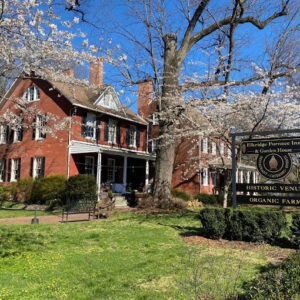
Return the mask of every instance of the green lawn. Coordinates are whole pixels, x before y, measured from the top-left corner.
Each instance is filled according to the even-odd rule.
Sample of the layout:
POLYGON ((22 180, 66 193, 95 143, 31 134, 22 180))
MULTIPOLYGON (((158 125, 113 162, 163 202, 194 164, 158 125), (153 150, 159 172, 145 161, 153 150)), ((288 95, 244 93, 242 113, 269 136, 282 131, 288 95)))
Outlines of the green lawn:
MULTIPOLYGON (((35 213, 34 211, 18 210, 4 210, 0 209, 0 219, 5 218, 24 217, 33 217, 35 213)), ((53 215, 62 214, 59 212, 55 212, 41 211, 37 211, 37 216, 53 215)))
POLYGON ((181 235, 195 233, 201 225, 195 213, 183 215, 142 215, 130 213, 121 213, 103 221, 46 225, 0 225, 0 299, 170 299, 194 299, 191 293, 211 294, 214 299, 220 299, 226 292, 236 294, 242 291, 242 283, 252 277, 269 262, 264 252, 235 249, 226 249, 221 247, 189 245, 182 241, 181 235))

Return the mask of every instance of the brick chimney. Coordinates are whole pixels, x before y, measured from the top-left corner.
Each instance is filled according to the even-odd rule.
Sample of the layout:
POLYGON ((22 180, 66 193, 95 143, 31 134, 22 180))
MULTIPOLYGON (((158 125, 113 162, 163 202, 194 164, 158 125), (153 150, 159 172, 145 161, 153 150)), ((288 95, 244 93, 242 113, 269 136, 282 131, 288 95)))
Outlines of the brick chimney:
POLYGON ((65 70, 64 69, 63 73, 68 76, 73 77, 74 77, 74 68, 69 68, 65 70))
POLYGON ((138 83, 138 114, 143 117, 147 118, 148 117, 156 111, 156 101, 152 101, 153 95, 153 79, 149 78, 138 83))
POLYGON ((90 63, 90 84, 96 85, 100 85, 99 86, 103 84, 103 61, 99 59, 99 60, 91 62, 90 63))

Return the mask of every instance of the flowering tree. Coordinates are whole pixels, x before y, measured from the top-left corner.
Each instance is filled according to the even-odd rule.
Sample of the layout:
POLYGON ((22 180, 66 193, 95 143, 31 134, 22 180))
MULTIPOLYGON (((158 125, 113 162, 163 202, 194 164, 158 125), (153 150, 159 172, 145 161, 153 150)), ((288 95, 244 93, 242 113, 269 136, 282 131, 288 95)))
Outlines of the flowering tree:
MULTIPOLYGON (((254 131, 263 125, 257 110, 263 113, 262 105, 252 106, 250 99, 256 99, 256 95, 262 94, 266 112, 272 107, 277 110, 272 112, 275 116, 279 108, 278 102, 271 100, 270 86, 278 79, 292 74, 299 63, 298 56, 285 56, 282 45, 286 43, 287 38, 291 33, 281 34, 294 26, 293 18, 299 13, 297 1, 275 1, 271 2, 247 0, 221 1, 205 0, 200 1, 182 0, 166 1, 135 0, 126 2, 114 0, 113 5, 100 1, 103 13, 97 22, 93 19, 98 26, 118 35, 118 43, 122 52, 127 53, 112 61, 130 85, 137 82, 138 77, 153 77, 156 87, 155 100, 159 109, 159 148, 157 153, 154 192, 154 198, 158 203, 162 200, 170 201, 170 191, 176 140, 180 132, 185 135, 190 130, 181 125, 190 123, 184 121, 191 110, 221 119, 215 123, 221 126, 218 130, 228 128, 228 123, 220 117, 221 113, 228 117, 228 121, 248 120, 254 131), (274 38, 278 43, 274 44, 272 39, 264 51, 260 50, 266 45, 256 38, 256 44, 249 48, 250 42, 247 35, 257 35, 265 39, 280 32, 281 39, 274 38), (235 109, 246 111, 237 119, 232 119, 235 109), (248 101, 242 101, 242 97, 247 97, 248 101), (261 84, 263 91, 258 91, 261 84), (248 97, 249 93, 255 97, 248 97)), ((202 125, 197 128, 203 134, 208 134, 212 130, 202 125)), ((196 131, 191 126, 190 131, 193 136, 196 131)), ((270 120, 261 114, 262 120, 270 120)), ((87 9, 85 17, 89 15, 87 9)), ((242 123, 237 122, 237 127, 242 123)))

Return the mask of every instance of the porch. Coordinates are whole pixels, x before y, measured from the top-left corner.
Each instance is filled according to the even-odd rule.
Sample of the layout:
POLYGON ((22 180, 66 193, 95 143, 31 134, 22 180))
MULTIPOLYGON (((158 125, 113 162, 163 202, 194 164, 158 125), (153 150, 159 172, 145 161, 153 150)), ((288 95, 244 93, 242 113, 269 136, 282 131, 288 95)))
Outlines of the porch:
POLYGON ((149 180, 153 177, 154 171, 154 156, 146 152, 133 151, 125 149, 75 141, 72 141, 69 148, 68 171, 68 176, 80 174, 89 174, 95 176, 98 186, 98 193, 105 192, 111 189, 114 193, 125 194, 134 190, 141 192, 147 191, 149 184, 149 180))

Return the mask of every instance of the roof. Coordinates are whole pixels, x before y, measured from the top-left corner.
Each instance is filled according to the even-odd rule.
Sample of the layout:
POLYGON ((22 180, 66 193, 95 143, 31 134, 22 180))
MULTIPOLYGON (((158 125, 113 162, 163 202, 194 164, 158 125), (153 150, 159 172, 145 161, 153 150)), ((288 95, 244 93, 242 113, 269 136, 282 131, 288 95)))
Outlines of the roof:
POLYGON ((102 106, 94 104, 97 99, 109 88, 111 88, 111 86, 107 84, 102 85, 98 87, 91 87, 74 85, 69 83, 60 82, 48 80, 53 86, 57 89, 74 105, 80 106, 85 108, 104 113, 125 119, 128 119, 134 122, 141 123, 139 124, 147 125, 147 121, 142 118, 136 114, 126 106, 122 104, 122 111, 119 111, 102 106))
MULTIPOLYGON (((224 158, 219 157, 209 161, 209 166, 215 168, 228 169, 232 169, 232 160, 229 158, 222 157, 224 158)), ((237 163, 237 169, 252 170, 256 170, 256 168, 255 166, 239 163, 237 163)))

